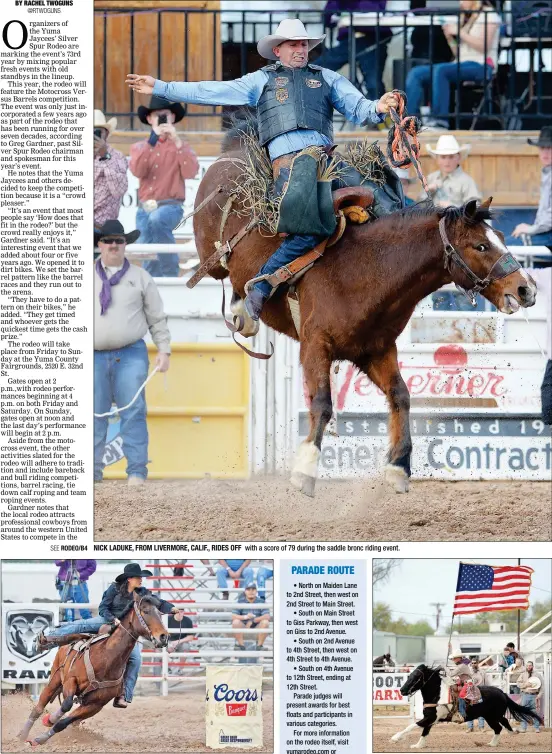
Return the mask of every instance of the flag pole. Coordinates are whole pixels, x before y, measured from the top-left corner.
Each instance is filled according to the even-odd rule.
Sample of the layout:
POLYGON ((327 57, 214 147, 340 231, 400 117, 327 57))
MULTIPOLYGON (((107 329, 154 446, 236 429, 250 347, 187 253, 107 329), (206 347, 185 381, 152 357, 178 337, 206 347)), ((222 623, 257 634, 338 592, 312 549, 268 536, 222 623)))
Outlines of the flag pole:
POLYGON ((452 616, 451 624, 450 628, 448 644, 447 649, 447 654, 445 664, 445 669, 446 667, 448 662, 449 654, 451 653, 452 649, 451 641, 453 629, 455 615, 453 611, 452 616))
MULTIPOLYGON (((519 654, 520 650, 520 638, 521 616, 521 611, 518 607, 517 614, 517 651, 519 654)), ((521 566, 521 560, 519 557, 516 565, 521 566)))

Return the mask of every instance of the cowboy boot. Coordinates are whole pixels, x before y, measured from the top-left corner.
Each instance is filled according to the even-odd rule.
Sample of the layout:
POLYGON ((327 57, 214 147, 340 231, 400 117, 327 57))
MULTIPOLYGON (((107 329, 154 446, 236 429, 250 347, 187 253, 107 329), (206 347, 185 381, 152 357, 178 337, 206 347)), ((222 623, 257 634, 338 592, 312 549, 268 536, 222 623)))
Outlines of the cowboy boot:
POLYGON ((258 288, 252 286, 244 301, 244 305, 247 312, 251 319, 255 321, 259 320, 262 309, 267 298, 258 288))
POLYGON ((124 695, 120 695, 115 698, 113 702, 113 706, 117 708, 127 708, 128 704, 125 699, 124 695))

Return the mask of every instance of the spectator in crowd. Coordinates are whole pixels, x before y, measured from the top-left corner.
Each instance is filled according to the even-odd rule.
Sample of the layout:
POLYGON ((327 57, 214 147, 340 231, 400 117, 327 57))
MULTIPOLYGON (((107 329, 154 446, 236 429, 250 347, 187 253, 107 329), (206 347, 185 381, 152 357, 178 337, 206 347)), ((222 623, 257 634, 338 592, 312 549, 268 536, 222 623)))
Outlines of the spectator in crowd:
MULTIPOLYGON (((54 561, 56 565, 59 569, 56 578, 56 588, 60 596, 60 602, 89 603, 88 579, 96 570, 97 565, 95 560, 83 559, 71 560, 63 559, 54 561)), ((76 617, 76 612, 71 609, 65 609, 65 621, 73 621, 76 617)), ((80 615, 81 619, 86 619, 92 617, 90 610, 86 608, 80 608, 80 615)))
MULTIPOLYGON (((149 365, 147 348, 143 339, 148 330, 158 350, 154 364, 161 373, 169 369, 170 336, 160 294, 151 276, 139 266, 131 265, 125 257, 126 244, 134 242, 141 234, 136 230, 125 234, 122 224, 115 220, 106 222, 96 234, 100 257, 95 263, 94 331, 94 409, 96 414, 108 414, 114 402, 119 408, 129 405, 147 378, 149 365)), ((123 451, 127 459, 128 485, 143 485, 147 477, 148 449, 148 437, 145 396, 143 389, 131 405, 120 414, 123 451)), ((94 480, 100 482, 103 476, 105 443, 108 425, 108 416, 94 416, 94 480)))
MULTIPOLYGON (((470 662, 470 667, 472 671, 472 683, 478 687, 485 684, 485 678, 484 674, 479 667, 479 663, 477 659, 472 659, 470 662)), ((478 719, 478 727, 481 732, 484 728, 485 722, 484 718, 480 717, 478 719)), ((473 732, 474 728, 474 720, 467 721, 468 732, 473 732)))
MULTIPOLYGON (((528 661, 524 672, 519 676, 518 683, 522 693, 521 700, 521 705, 528 707, 533 711, 539 714, 537 707, 537 699, 542 698, 543 692, 543 682, 541 677, 534 670, 533 662, 528 661)), ((540 723, 538 719, 533 719, 534 733, 540 733, 540 723)), ((522 721, 520 725, 520 732, 526 733, 527 729, 527 721, 522 721)))
POLYGON ((552 126, 546 126, 541 129, 537 142, 528 138, 528 144, 538 147, 539 157, 542 166, 541 177, 540 198, 538 210, 533 225, 524 223, 518 224, 512 232, 513 238, 524 237, 529 245, 543 245, 552 248, 552 126))
MULTIPOLYGON (((433 64, 450 62, 454 56, 441 26, 437 15, 433 15, 433 24, 416 26, 411 30, 410 43, 412 47, 411 54, 411 60, 414 65, 429 62, 430 56, 433 64)), ((427 8, 427 0, 410 0, 408 5, 410 10, 416 12, 416 15, 421 15, 424 9, 435 11, 435 1, 427 8)), ((447 1, 447 11, 456 12, 460 6, 460 0, 453 2, 447 1)))
POLYGON ((511 665, 513 665, 515 660, 511 653, 510 648, 506 646, 503 650, 503 652, 498 661, 498 666, 499 670, 503 673, 507 671, 511 665))
MULTIPOLYGON (((176 651, 181 652, 186 650, 191 642, 195 641, 196 635, 192 633, 184 633, 168 643, 168 651, 172 652, 176 651)), ((171 615, 168 618, 168 629, 174 629, 181 630, 194 628, 191 618, 185 615, 181 615, 179 621, 175 616, 171 615)), ((175 634, 171 632, 171 636, 175 636, 175 634)))
POLYGON ((519 678, 524 671, 525 670, 523 661, 520 656, 514 656, 514 663, 510 665, 507 671, 507 678, 506 682, 509 688, 509 693, 514 694, 520 693, 518 686, 518 682, 519 678))
POLYGON ((528 268, 527 272, 537 284, 539 299, 544 302, 544 309, 546 312, 546 326, 547 330, 546 341, 542 344, 546 362, 541 388, 541 413, 543 422, 548 425, 552 425, 552 266, 535 268, 528 268))
MULTIPOLYGON (((461 167, 462 158, 469 152, 471 145, 460 145, 453 134, 444 134, 439 137, 435 148, 427 144, 427 150, 435 159, 439 169, 429 174, 427 179, 428 187, 428 194, 421 192, 420 199, 430 198, 436 206, 444 207, 453 206, 459 207, 471 199, 481 199, 481 194, 473 179, 461 167)), ((435 310, 446 310, 471 311, 475 308, 462 292, 455 291, 438 291, 431 295, 435 310)), ((484 298, 478 295, 475 310, 485 310, 486 306, 484 298)))
POLYGON ((273 579, 273 570, 268 568, 265 566, 259 566, 257 573, 257 578, 258 592, 259 598, 264 602, 266 598, 265 587, 267 579, 273 579))
POLYGON ((509 642, 505 645, 510 651, 510 655, 513 659, 513 664, 519 658, 523 659, 520 653, 516 650, 515 645, 513 642, 509 642))
MULTIPOLYGON (((380 25, 379 36, 375 26, 354 26, 355 40, 356 60, 361 70, 364 81, 364 88, 366 96, 371 99, 378 99, 384 92, 382 76, 387 56, 387 47, 392 35, 391 29, 380 25)), ((329 48, 325 48, 320 56, 314 63, 330 70, 337 71, 349 62, 350 40, 351 27, 343 26, 338 29, 336 46, 329 48)), ((350 12, 359 13, 385 11, 386 0, 328 0, 325 9, 325 26, 330 27, 335 25, 332 16, 350 12)), ((356 83, 356 71, 349 71, 349 77, 352 82, 356 83)))
POLYGON ((390 653, 387 653, 377 657, 373 661, 373 668, 374 672, 383 672, 384 669, 388 667, 395 667, 395 664, 392 658, 390 653))
POLYGON ((501 20, 491 3, 486 0, 460 0, 460 7, 464 12, 460 28, 456 22, 445 24, 442 28, 452 50, 460 58, 449 62, 419 65, 411 69, 406 80, 406 89, 409 112, 419 114, 421 105, 425 102, 424 87, 431 83, 431 119, 425 124, 434 127, 448 129, 448 119, 451 84, 457 80, 481 82, 492 78, 497 62, 501 20))
POLYGON ((116 128, 117 121, 115 117, 107 121, 101 110, 94 110, 94 228, 99 228, 108 220, 117 220, 123 197, 128 188, 127 169, 127 161, 122 153, 108 144, 108 139, 112 131, 116 128))
POLYGON ((398 167, 393 170, 399 178, 403 189, 405 206, 407 207, 412 205, 416 202, 407 196, 407 192, 411 186, 417 179, 410 176, 409 170, 405 168, 400 168, 398 167))
MULTIPOLYGON (((235 635, 237 646, 240 650, 245 650, 244 639, 244 635, 241 631, 245 628, 254 628, 265 629, 269 627, 270 615, 268 608, 264 605, 264 601, 260 599, 257 593, 257 585, 253 582, 248 582, 245 587, 244 593, 238 598, 237 605, 232 612, 232 627, 238 631, 235 635)), ((256 650, 261 649, 265 642, 268 635, 267 633, 256 634, 256 650)))
MULTIPOLYGON (((131 171, 140 181, 138 193, 139 205, 136 218, 137 227, 140 231, 142 243, 151 244, 175 244, 173 231, 182 219, 185 194, 185 180, 196 176, 199 168, 197 157, 189 145, 181 139, 174 126, 185 116, 185 108, 180 103, 171 103, 163 98, 152 95, 149 107, 139 106, 137 113, 141 122, 152 127, 148 139, 131 145, 129 166, 131 171)), ((179 258, 177 253, 158 254, 157 260, 149 260, 143 266, 154 277, 177 277, 179 272, 179 258)))
POLYGON ((429 197, 436 206, 444 207, 451 206, 460 207, 469 200, 475 199, 480 200, 482 196, 474 180, 461 167, 462 158, 470 151, 471 144, 459 145, 454 135, 450 134, 440 135, 435 148, 427 144, 427 150, 436 160, 439 169, 428 175, 427 181, 428 185, 428 195, 424 191, 419 198, 429 197))
POLYGON ((251 560, 219 560, 219 566, 216 573, 218 587, 225 590, 222 594, 223 599, 229 599, 228 584, 228 577, 247 583, 252 582, 254 577, 253 569, 251 566, 251 560))

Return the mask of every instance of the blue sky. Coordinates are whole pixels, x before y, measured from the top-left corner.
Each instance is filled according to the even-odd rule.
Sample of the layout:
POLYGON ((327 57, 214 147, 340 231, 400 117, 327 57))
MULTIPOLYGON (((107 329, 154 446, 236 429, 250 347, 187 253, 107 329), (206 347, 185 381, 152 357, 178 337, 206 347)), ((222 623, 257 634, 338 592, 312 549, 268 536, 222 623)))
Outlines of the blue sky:
MULTIPOLYGON (((442 622, 450 622, 458 572, 459 559, 404 559, 386 584, 374 589, 374 601, 388 603, 394 611, 393 618, 398 619, 402 617, 409 622, 426 619, 433 627, 435 624, 435 609, 430 605, 437 602, 446 603, 442 609, 442 622)), ((551 559, 522 559, 522 565, 528 565, 534 569, 529 602, 551 600, 552 564, 551 559)), ((482 563, 490 565, 517 565, 517 559, 478 559, 460 558, 465 562, 482 563)))

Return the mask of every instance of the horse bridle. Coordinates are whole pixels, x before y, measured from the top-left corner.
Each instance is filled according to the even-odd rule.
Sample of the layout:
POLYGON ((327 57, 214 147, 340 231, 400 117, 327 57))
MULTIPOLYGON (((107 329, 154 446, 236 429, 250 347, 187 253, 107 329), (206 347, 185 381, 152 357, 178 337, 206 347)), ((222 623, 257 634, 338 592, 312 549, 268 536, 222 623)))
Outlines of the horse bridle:
MULTIPOLYGON (((154 638, 149 627, 140 612, 140 606, 143 598, 137 601, 135 599, 133 603, 133 608, 136 615, 140 624, 147 634, 145 638, 154 643, 154 638)), ((140 636, 136 636, 124 626, 120 622, 118 626, 125 631, 137 642, 140 636)))
POLYGON ((505 253, 497 259, 485 278, 479 278, 466 263, 455 248, 450 242, 446 233, 445 226, 445 216, 439 220, 439 230, 444 249, 444 265, 448 272, 452 274, 452 264, 456 265, 469 279, 473 285, 471 289, 465 289, 457 284, 456 286, 470 301, 472 306, 476 307, 476 295, 495 281, 506 277, 522 267, 510 252, 505 253))
POLYGON ((426 680, 423 680, 425 674, 419 668, 415 668, 414 673, 421 673, 423 681, 421 685, 413 691, 408 693, 409 697, 421 690, 431 679, 435 674, 441 672, 440 668, 436 668, 432 670, 426 680))

